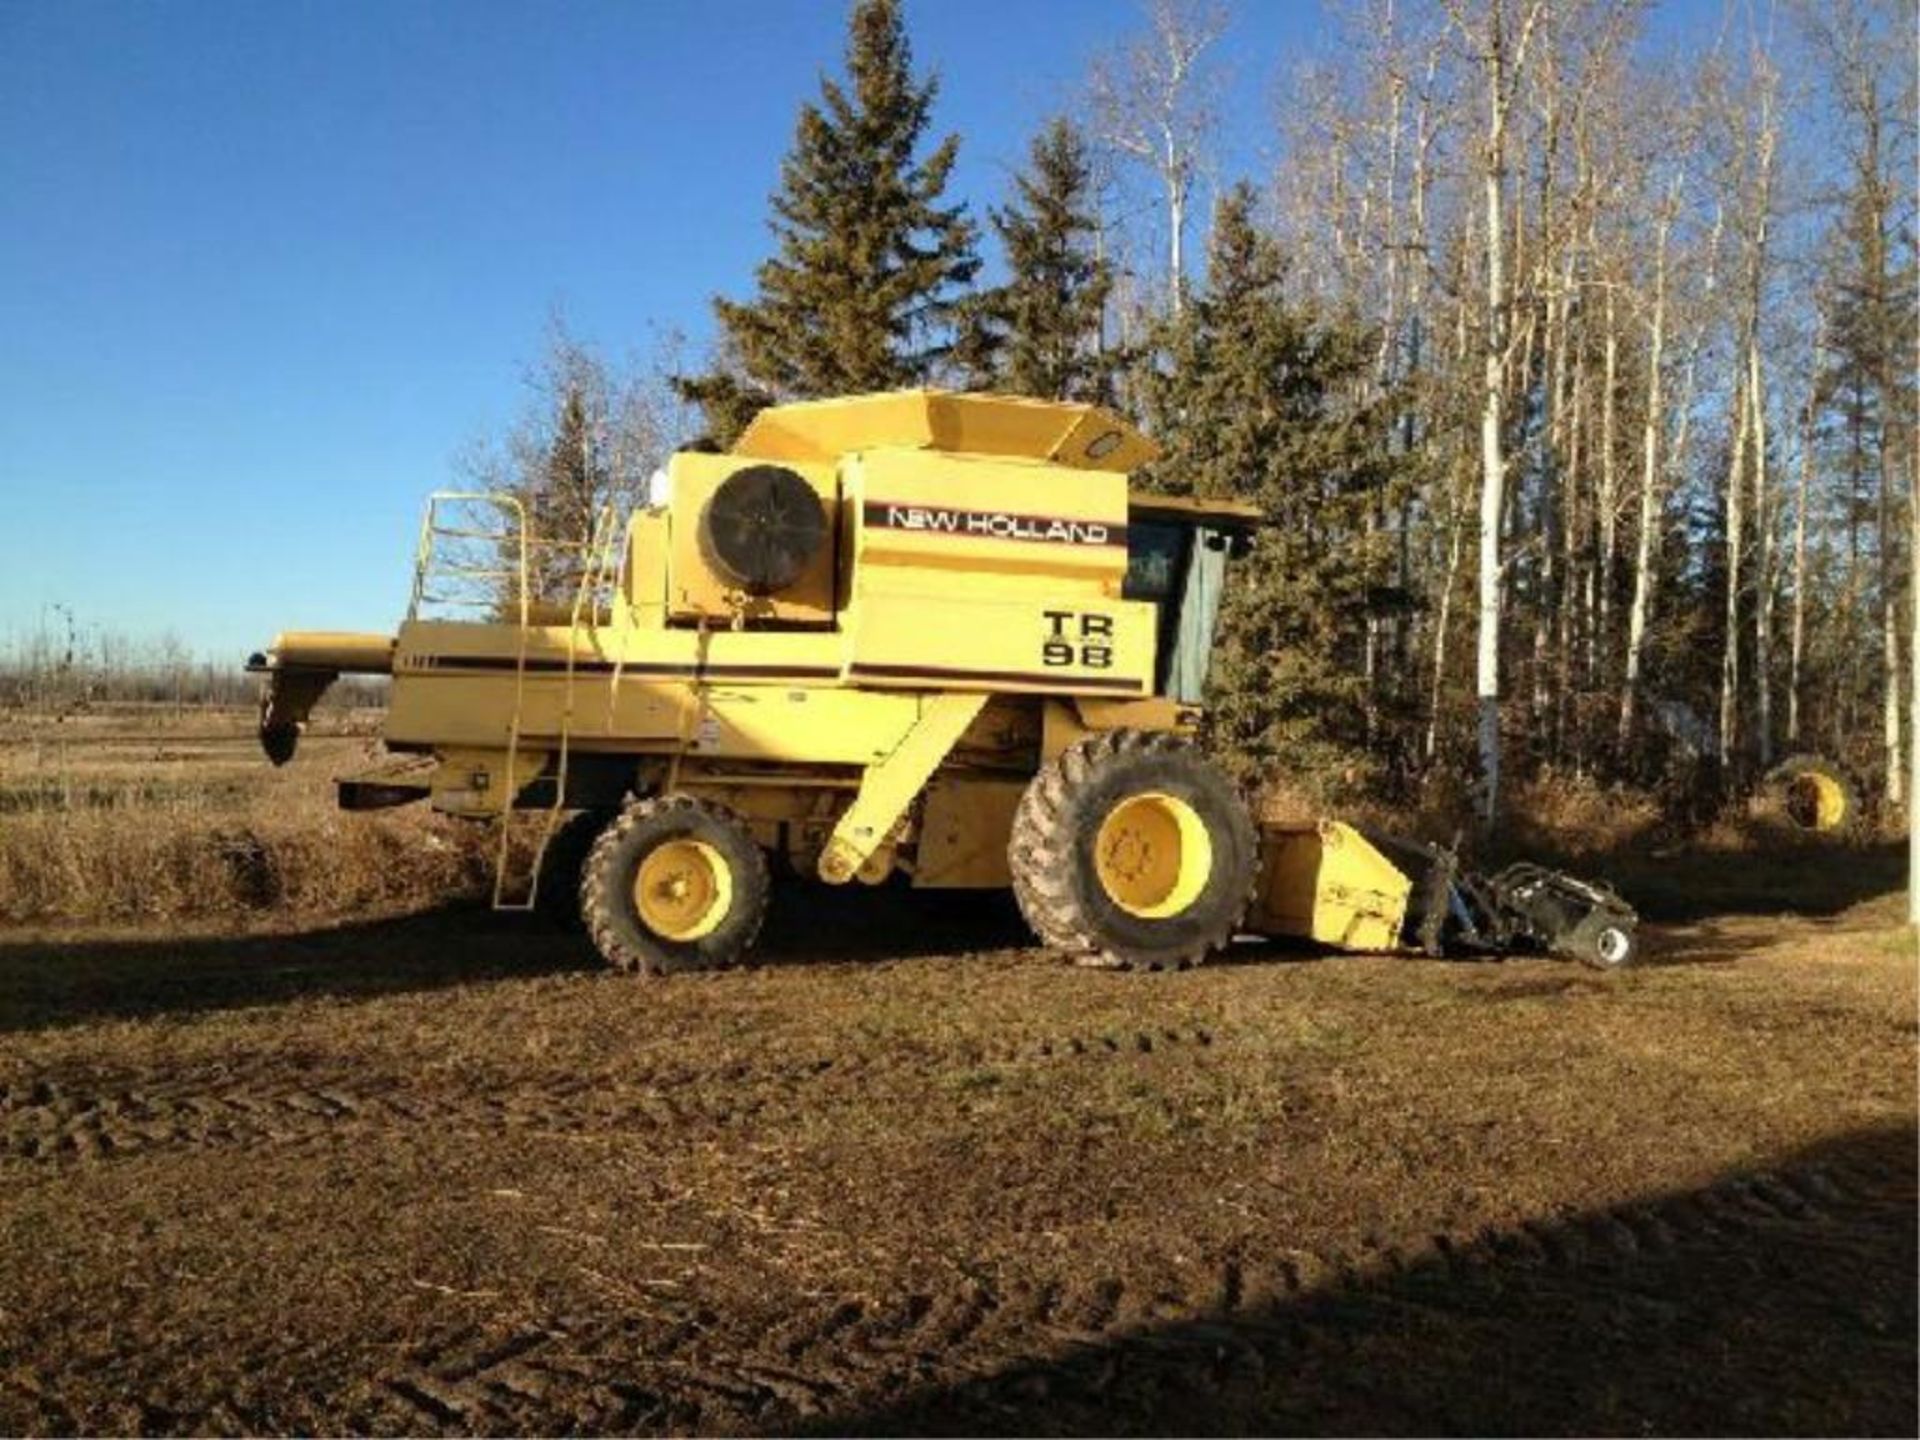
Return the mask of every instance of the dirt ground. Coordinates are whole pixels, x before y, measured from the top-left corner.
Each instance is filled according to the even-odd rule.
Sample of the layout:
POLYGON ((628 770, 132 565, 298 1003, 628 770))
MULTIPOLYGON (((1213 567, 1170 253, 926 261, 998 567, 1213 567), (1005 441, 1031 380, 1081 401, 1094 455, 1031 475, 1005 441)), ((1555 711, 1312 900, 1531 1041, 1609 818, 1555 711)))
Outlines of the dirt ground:
POLYGON ((0 1432, 1804 1432, 1913 1434, 1916 1426, 1916 960, 1898 896, 1901 856, 1893 848, 1645 866, 1650 963, 1615 977, 1532 959, 1499 964, 1308 957, 1256 947, 1187 975, 1075 972, 1032 950, 1002 902, 784 892, 758 970, 651 982, 598 973, 575 936, 466 908, 285 936, 0 936, 0 1432))

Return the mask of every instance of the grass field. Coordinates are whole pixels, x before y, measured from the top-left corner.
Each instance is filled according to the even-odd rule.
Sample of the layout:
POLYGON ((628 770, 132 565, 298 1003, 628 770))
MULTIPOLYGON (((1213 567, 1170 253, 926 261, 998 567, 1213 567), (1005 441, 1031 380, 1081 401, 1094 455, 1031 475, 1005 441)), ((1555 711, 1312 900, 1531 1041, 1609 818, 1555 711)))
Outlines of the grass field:
POLYGON ((1914 1432, 1916 956, 1901 911, 1902 854, 1892 846, 1603 858, 1652 918, 1646 967, 1606 977, 1547 961, 1469 964, 1247 950, 1186 975, 1077 972, 1033 950, 1006 903, 795 889, 778 894, 760 969, 655 982, 603 974, 574 934, 424 897, 472 890, 471 859, 427 817, 330 815, 324 777, 365 742, 336 734, 277 776, 248 759, 238 721, 223 734, 151 736, 110 762, 76 744, 57 771, 90 800, 52 807, 27 738, 0 742, 0 855, 45 843, 112 845, 115 908, 76 927, 56 899, 10 900, 0 961, 0 1431, 277 1432, 1914 1432), (252 833, 286 878, 254 892, 181 839, 252 833), (150 853, 198 856, 159 892, 136 867, 150 853), (360 846, 324 883, 292 874, 316 850, 360 846), (153 782, 131 803, 112 798, 130 768, 153 782))
POLYGON ((0 711, 0 924, 282 923, 431 905, 477 889, 482 875, 477 832, 416 809, 366 816, 338 812, 331 777, 376 758, 378 712, 322 709, 295 765, 276 771, 260 756, 251 710, 117 706, 66 718, 0 711))

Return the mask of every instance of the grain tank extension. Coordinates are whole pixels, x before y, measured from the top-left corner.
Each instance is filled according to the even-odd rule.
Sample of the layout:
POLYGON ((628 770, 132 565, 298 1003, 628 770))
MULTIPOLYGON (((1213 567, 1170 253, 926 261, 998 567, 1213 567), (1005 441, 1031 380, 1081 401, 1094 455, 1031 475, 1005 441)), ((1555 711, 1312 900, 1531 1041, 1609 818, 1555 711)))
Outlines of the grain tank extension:
POLYGON ((341 804, 354 810, 414 801, 498 827, 494 903, 509 910, 574 896, 601 955, 623 970, 669 971, 734 963, 751 945, 768 905, 770 856, 827 882, 876 884, 899 872, 918 888, 1011 888, 1040 939, 1082 963, 1135 968, 1184 967, 1229 942, 1273 878, 1242 796, 1191 744, 1228 562, 1247 549, 1257 510, 1130 492, 1126 476, 1157 453, 1148 439, 1101 407, 916 390, 774 407, 761 413, 727 454, 676 453, 630 517, 601 516, 586 540, 537 535, 514 497, 442 494, 428 502, 409 613, 396 636, 286 633, 252 663, 265 677, 261 739, 276 764, 290 760, 311 707, 340 673, 391 674, 386 764, 340 781, 341 804))

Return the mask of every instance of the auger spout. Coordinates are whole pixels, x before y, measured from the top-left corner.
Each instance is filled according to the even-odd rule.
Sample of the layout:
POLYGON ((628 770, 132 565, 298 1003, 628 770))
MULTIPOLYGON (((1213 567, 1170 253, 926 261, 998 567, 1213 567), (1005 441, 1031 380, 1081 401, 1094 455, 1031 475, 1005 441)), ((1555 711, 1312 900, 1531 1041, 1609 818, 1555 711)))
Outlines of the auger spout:
POLYGON ((263 752, 276 767, 291 761, 311 711, 334 681, 342 674, 391 674, 396 641, 392 636, 370 633, 318 631, 281 633, 266 652, 250 655, 246 670, 266 676, 260 698, 259 731, 263 752))

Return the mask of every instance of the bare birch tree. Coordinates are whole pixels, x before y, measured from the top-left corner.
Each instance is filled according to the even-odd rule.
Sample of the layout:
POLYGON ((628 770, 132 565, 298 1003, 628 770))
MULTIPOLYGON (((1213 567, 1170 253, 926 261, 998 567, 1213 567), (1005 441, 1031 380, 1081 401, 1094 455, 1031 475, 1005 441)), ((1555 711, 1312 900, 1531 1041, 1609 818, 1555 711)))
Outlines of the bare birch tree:
POLYGON ((1166 257, 1169 304, 1175 316, 1181 313, 1185 280, 1185 240, 1191 203, 1218 120, 1215 98, 1218 77, 1208 58, 1228 27, 1228 12, 1221 0, 1146 0, 1147 32, 1096 61, 1090 81, 1095 138, 1153 175, 1160 191, 1166 222, 1166 257))
POLYGON ((1478 707, 1478 750, 1482 775, 1481 820, 1490 827, 1498 812, 1500 776, 1500 670, 1502 567, 1501 533, 1505 507, 1505 395, 1510 354, 1510 304, 1506 268, 1508 128, 1519 81, 1524 74, 1528 52, 1546 0, 1485 0, 1471 10, 1462 0, 1448 0, 1448 16, 1474 55, 1482 82, 1485 128, 1481 136, 1479 165, 1484 211, 1484 301, 1482 318, 1481 475, 1478 540, 1479 567, 1476 656, 1476 692, 1478 707))

